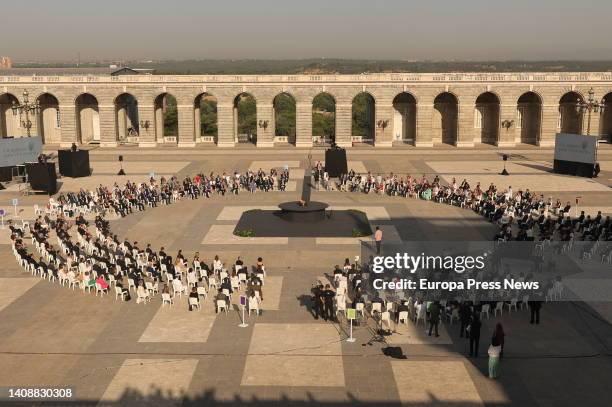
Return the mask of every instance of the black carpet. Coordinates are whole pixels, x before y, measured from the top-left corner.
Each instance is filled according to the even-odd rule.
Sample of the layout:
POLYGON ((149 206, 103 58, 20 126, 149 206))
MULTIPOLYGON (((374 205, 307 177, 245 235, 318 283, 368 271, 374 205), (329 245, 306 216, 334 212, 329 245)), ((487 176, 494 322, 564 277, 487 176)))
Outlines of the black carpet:
POLYGON ((306 223, 294 223, 286 221, 279 216, 281 211, 263 210, 251 210, 243 213, 234 230, 234 233, 241 231, 253 231, 252 237, 354 237, 354 231, 359 231, 360 235, 366 236, 370 236, 372 232, 366 213, 357 210, 327 211, 327 215, 326 219, 316 222, 306 223))

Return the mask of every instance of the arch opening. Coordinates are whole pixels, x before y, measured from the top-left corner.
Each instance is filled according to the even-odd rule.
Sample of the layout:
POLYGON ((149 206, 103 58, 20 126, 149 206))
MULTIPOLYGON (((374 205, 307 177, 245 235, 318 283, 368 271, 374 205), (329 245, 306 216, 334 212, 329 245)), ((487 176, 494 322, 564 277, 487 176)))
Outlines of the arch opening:
POLYGON ((37 119, 37 132, 44 144, 59 144, 61 140, 61 119, 58 99, 53 95, 49 93, 43 93, 37 99, 40 109, 37 119))
POLYGON ((375 137, 376 126, 375 101, 372 95, 366 92, 361 92, 353 98, 352 105, 352 123, 351 134, 354 143, 362 143, 374 145, 375 137))
POLYGON ((402 92, 395 97, 393 101, 393 142, 400 144, 414 144, 416 141, 416 136, 417 122, 416 118, 417 106, 417 102, 414 96, 407 92, 402 92))
POLYGON ((535 92, 527 92, 520 96, 517 102, 517 112, 516 127, 519 131, 518 140, 515 141, 522 143, 537 145, 540 139, 542 118, 542 104, 541 99, 535 92))
POLYGON ((116 134, 116 141, 122 142, 126 142, 129 140, 138 138, 140 129, 139 130, 138 104, 137 99, 132 95, 128 93, 124 93, 115 98, 116 134))
POLYGON ((576 110, 577 103, 583 101, 583 97, 576 92, 571 91, 562 96, 559 102, 559 118, 557 126, 561 133, 582 134, 583 126, 583 112, 576 110))
POLYGON ((335 99, 331 94, 324 92, 317 94, 313 99, 312 109, 312 130, 313 142, 317 145, 329 145, 333 142, 335 142, 336 126, 336 103, 335 99))
POLYGON ((76 115, 77 141, 82 144, 99 143, 101 139, 100 124, 98 100, 91 94, 86 93, 79 96, 75 101, 76 115))
POLYGON ((600 124, 600 138, 606 140, 610 143, 612 143, 612 91, 604 96, 602 100, 604 105, 604 110, 601 115, 600 124))
POLYGON ((205 142, 212 142, 217 143, 218 139, 218 128, 217 99, 214 95, 207 93, 203 93, 196 98, 195 103, 194 112, 196 139, 205 142))
POLYGON ((296 102, 294 97, 290 93, 283 92, 276 96, 273 101, 273 113, 274 133, 275 139, 284 142, 295 145, 296 141, 296 102))
POLYGON ((434 100, 433 131, 433 137, 432 139, 434 143, 441 143, 445 144, 456 145, 458 140, 458 100, 451 92, 445 92, 438 95, 434 100))
POLYGON ((0 94, 0 138, 14 137, 18 137, 22 134, 20 121, 18 115, 14 115, 12 111, 13 102, 18 103, 18 98, 9 93, 0 94))
POLYGON ((474 141, 486 144, 491 144, 495 145, 499 140, 500 118, 500 102, 498 97, 492 92, 485 92, 476 98, 475 109, 475 121, 474 126, 478 133, 478 135, 474 141))
POLYGON ((234 138, 236 143, 251 144, 257 144, 257 109, 256 100, 253 95, 243 92, 235 97, 234 102, 234 138))
POLYGON ((168 93, 162 93, 156 97, 154 102, 156 139, 158 143, 177 144, 179 140, 178 125, 178 108, 176 98, 172 95, 168 93))

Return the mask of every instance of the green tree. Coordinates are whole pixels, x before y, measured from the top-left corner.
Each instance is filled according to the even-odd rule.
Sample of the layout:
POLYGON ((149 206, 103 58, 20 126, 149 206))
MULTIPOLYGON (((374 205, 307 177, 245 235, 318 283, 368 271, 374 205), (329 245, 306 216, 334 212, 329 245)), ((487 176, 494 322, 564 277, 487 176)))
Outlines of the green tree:
POLYGON ((314 98, 313 103, 313 130, 312 128, 313 136, 317 137, 326 136, 330 137, 335 136, 335 101, 333 97, 326 93, 321 93, 314 98))
POLYGON ((284 136, 291 140, 295 140, 296 126, 296 108, 295 101, 292 96, 283 93, 274 98, 275 120, 275 136, 284 136))
POLYGON ((163 113, 164 131, 164 136, 169 136, 178 137, 178 115, 176 99, 171 95, 167 94, 169 95, 165 95, 165 109, 163 113))
POLYGON ((237 107, 238 109, 238 134, 251 134, 255 135, 257 128, 256 105, 254 97, 248 94, 243 94, 238 97, 237 107))
POLYGON ((201 99, 200 106, 200 127, 202 136, 209 136, 216 137, 218 136, 217 113, 217 102, 216 98, 210 96, 206 96, 201 99))

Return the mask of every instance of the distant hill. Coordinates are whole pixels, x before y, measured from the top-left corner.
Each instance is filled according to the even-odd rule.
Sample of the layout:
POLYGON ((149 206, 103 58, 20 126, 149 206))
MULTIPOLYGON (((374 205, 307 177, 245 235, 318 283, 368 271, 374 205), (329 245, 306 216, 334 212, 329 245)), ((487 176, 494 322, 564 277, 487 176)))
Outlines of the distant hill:
MULTIPOLYGON (((414 61, 370 60, 315 59, 303 60, 196 60, 143 62, 139 61, 127 61, 122 64, 134 68, 145 68, 154 69, 157 74, 297 74, 341 74, 409 72, 421 73, 426 72, 554 72, 562 71, 581 72, 612 72, 612 61, 414 61)), ((58 63, 48 64, 39 64, 22 63, 14 64, 15 68, 33 67, 37 68, 50 67, 70 67, 75 65, 58 63)), ((87 63, 80 66, 97 67, 107 67, 109 63, 87 63)))

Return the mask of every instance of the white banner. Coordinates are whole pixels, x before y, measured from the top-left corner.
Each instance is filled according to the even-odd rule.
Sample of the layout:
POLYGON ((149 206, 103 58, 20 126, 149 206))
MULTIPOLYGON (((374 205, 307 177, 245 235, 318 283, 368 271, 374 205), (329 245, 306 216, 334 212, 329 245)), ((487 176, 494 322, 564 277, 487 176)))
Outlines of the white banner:
POLYGON ((42 152, 42 141, 41 137, 24 137, 20 138, 4 138, 0 139, 0 167, 6 167, 18 165, 28 162, 36 162, 39 156, 42 152))
POLYGON ((592 164, 596 163, 597 141, 597 137, 593 136, 570 134, 560 133, 556 135, 555 146, 555 160, 559 160, 592 164))

